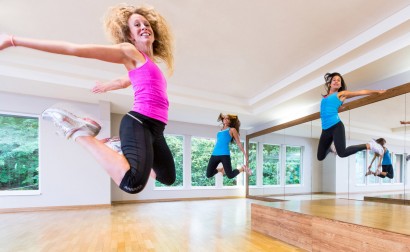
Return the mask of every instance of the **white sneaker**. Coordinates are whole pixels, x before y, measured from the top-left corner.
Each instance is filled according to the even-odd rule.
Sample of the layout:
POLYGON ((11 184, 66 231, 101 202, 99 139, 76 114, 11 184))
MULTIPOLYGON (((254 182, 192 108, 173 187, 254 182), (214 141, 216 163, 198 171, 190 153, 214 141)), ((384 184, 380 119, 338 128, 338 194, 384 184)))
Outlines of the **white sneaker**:
POLYGON ((381 155, 385 154, 384 153, 384 150, 382 146, 379 144, 373 139, 369 142, 370 148, 370 150, 375 153, 381 155))
MULTIPOLYGON (((81 118, 65 110, 57 108, 50 108, 43 111, 42 115, 42 119, 54 122, 54 125, 59 128, 59 132, 68 139, 72 137, 74 133, 79 132, 75 135, 82 136, 95 136, 101 131, 101 127, 98 123, 91 119, 87 118, 81 118)), ((73 137, 75 140, 76 136, 73 137)))
POLYGON ((111 137, 113 138, 110 138, 104 143, 113 150, 119 153, 120 154, 122 154, 121 143, 120 138, 116 137, 111 137))

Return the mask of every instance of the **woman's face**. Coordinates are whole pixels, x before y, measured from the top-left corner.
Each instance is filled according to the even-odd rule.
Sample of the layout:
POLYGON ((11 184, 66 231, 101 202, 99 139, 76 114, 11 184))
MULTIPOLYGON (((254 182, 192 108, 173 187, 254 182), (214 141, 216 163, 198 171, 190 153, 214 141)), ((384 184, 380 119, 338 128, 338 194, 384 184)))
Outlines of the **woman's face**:
POLYGON ((229 126, 230 124, 230 120, 228 116, 224 116, 223 119, 223 123, 225 126, 229 126))
POLYGON ((154 33, 150 24, 146 18, 138 14, 132 14, 129 19, 128 21, 128 25, 130 29, 130 36, 132 41, 134 41, 134 44, 150 44, 150 45, 154 42, 155 38, 154 37, 154 33))
POLYGON ((330 88, 336 90, 338 90, 341 86, 341 77, 337 75, 333 77, 330 84, 330 88))

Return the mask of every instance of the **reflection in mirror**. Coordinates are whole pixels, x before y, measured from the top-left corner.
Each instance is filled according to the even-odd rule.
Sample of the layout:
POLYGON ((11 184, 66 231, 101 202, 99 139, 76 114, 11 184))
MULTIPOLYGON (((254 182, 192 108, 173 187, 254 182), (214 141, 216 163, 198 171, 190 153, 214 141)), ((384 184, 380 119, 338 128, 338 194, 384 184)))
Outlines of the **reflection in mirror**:
POLYGON ((349 157, 348 161, 349 173, 349 199, 362 200, 379 200, 385 198, 393 198, 404 193, 404 176, 403 176, 405 153, 404 141, 405 137, 404 132, 404 128, 400 123, 401 118, 405 115, 405 95, 401 95, 349 111, 349 131, 348 144, 357 144, 369 142, 372 138, 384 146, 385 151, 383 155, 378 155, 369 150, 365 150, 357 153, 349 157))
MULTIPOLYGON (((311 178, 313 179, 312 186, 314 186, 315 193, 313 199, 347 198, 348 194, 348 175, 347 162, 346 158, 339 158, 335 152, 329 152, 324 160, 320 161, 317 160, 317 152, 320 136, 322 131, 321 120, 319 119, 312 122, 312 137, 316 141, 314 157, 314 161, 312 168, 315 172, 315 176, 311 178)), ((349 134, 349 116, 348 112, 340 112, 339 116, 345 127, 346 138, 349 134)))
POLYGON ((313 161, 313 157, 315 153, 312 147, 314 146, 311 137, 311 122, 307 122, 284 129, 285 136, 284 141, 281 145, 282 155, 283 187, 284 185, 284 200, 290 200, 297 199, 302 200, 311 198, 312 188, 311 180, 312 174, 311 165, 313 161))
POLYGON ((410 94, 406 94, 404 100, 405 98, 405 116, 400 119, 403 123, 407 123, 405 124, 401 124, 401 128, 405 137, 404 152, 404 157, 403 164, 404 162, 403 168, 404 166, 403 174, 404 188, 404 192, 403 201, 404 199, 406 205, 410 205, 410 186, 409 188, 410 182, 410 175, 409 171, 410 159, 410 124, 407 124, 410 120, 410 94))
POLYGON ((249 195, 256 197, 264 197, 265 199, 274 201, 283 199, 284 193, 281 164, 281 145, 284 141, 284 130, 280 130, 275 132, 264 135, 251 139, 249 143, 249 149, 254 150, 254 154, 249 158, 249 164, 253 172, 253 176, 250 177, 249 182, 249 195))
MULTIPOLYGON (((321 129, 321 123, 318 112, 296 120, 253 133, 247 136, 250 151, 255 153, 253 158, 250 152, 251 168, 254 169, 255 176, 249 180, 247 196, 273 201, 278 200, 340 198, 345 198, 361 200, 373 200, 369 196, 380 195, 390 192, 409 198, 403 194, 408 190, 409 177, 406 159, 407 153, 410 153, 410 124, 401 126, 400 121, 405 120, 410 121, 410 106, 406 100, 410 102, 410 83, 387 90, 385 94, 354 100, 341 106, 339 116, 345 125, 346 141, 346 146, 368 143, 373 138, 386 138, 386 146, 389 150, 394 174, 393 178, 381 178, 372 174, 367 176, 368 168, 374 154, 367 150, 359 152, 348 157, 342 158, 329 153, 324 161, 317 161, 317 150, 321 129)), ((376 171, 378 160, 377 156, 371 166, 372 172, 376 171)))

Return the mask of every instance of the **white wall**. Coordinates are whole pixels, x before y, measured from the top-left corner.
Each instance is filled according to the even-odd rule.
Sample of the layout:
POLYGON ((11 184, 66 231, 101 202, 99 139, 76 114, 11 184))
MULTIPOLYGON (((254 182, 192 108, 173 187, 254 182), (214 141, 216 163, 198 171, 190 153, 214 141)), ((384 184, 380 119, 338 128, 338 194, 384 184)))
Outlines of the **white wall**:
MULTIPOLYGON (((39 119, 39 146, 40 194, 27 196, 0 196, 0 208, 17 208, 38 207, 91 205, 110 204, 110 178, 101 169, 95 160, 79 146, 72 141, 68 141, 63 138, 56 135, 54 126, 52 123, 39 119)), ((38 116, 47 108, 55 104, 69 101, 64 101, 40 97, 13 94, 0 92, 0 111, 5 112, 27 114, 38 116)), ((96 104, 76 103, 69 102, 83 111, 102 122, 105 128, 101 133, 102 136, 106 135, 109 130, 109 104, 105 103, 96 104)))

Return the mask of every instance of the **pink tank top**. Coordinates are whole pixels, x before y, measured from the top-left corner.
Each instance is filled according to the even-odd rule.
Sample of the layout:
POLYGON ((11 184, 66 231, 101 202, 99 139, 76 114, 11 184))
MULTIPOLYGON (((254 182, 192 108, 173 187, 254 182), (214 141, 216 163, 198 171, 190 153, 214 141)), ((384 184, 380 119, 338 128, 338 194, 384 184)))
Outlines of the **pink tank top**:
POLYGON ((167 95, 167 84, 166 80, 158 66, 148 57, 143 53, 142 53, 147 61, 141 67, 130 70, 128 73, 134 92, 134 104, 132 110, 146 116, 160 121, 167 124, 168 120, 168 113, 169 103, 167 95))

